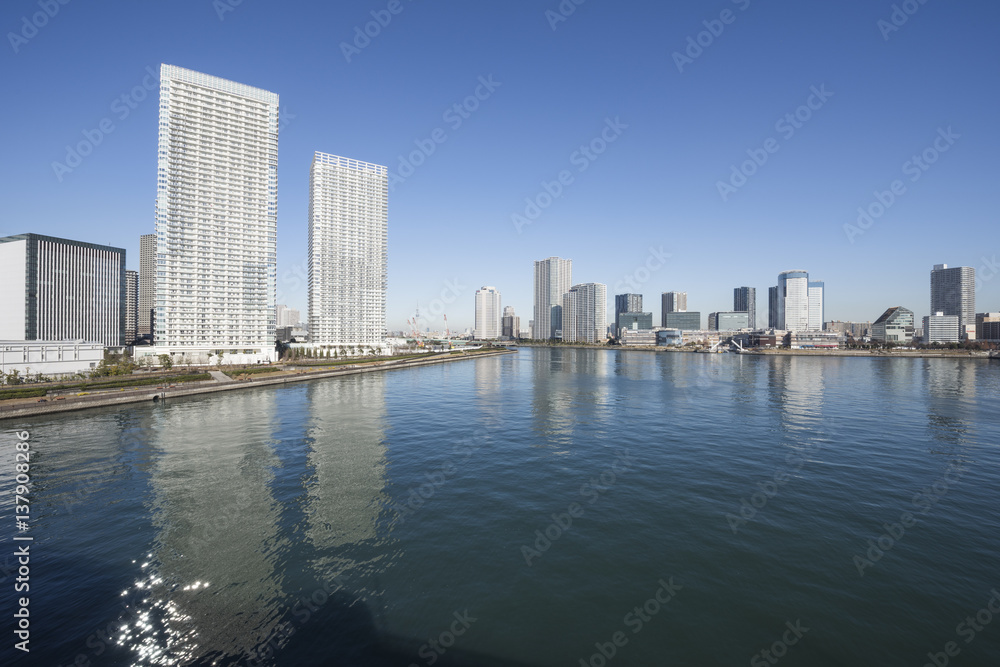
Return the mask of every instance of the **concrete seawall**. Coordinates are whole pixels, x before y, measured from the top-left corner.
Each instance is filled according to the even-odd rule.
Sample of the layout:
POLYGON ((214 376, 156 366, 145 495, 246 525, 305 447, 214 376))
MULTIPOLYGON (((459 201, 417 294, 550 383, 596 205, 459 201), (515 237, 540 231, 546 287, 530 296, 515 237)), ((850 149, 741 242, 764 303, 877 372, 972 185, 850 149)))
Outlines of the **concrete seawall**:
POLYGON ((208 381, 180 384, 172 387, 127 389, 123 391, 102 393, 86 396, 75 396, 57 401, 49 398, 47 403, 23 402, 8 405, 0 405, 0 420, 29 417, 38 415, 133 403, 167 400, 173 398, 225 391, 284 385, 292 383, 373 372, 401 369, 502 355, 514 353, 508 350, 498 350, 494 352, 467 354, 455 354, 428 359, 413 359, 379 362, 314 372, 304 371, 298 374, 242 381, 233 380, 226 382, 208 381))

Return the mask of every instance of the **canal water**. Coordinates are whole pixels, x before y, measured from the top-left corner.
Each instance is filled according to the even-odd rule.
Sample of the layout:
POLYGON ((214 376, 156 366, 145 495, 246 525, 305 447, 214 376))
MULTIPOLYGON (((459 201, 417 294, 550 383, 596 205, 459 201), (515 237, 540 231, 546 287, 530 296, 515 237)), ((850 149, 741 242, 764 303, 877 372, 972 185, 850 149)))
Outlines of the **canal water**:
POLYGON ((1000 363, 981 360, 744 356, 522 347, 516 354, 417 368, 1 423, 0 512, 5 549, 0 561, 6 622, 0 664, 63 665, 773 665, 996 665, 1000 656, 1000 363), (21 430, 29 433, 31 490, 27 532, 15 530, 15 443, 21 430), (14 649, 18 597, 30 597, 30 655, 14 649), (30 544, 30 592, 15 593, 18 545, 30 544))

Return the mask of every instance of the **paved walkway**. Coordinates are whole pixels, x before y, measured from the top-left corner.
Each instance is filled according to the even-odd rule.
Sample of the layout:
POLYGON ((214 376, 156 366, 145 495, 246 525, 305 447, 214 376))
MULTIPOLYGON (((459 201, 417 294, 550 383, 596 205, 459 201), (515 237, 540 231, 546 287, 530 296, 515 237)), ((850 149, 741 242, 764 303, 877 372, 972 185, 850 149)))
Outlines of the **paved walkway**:
POLYGON ((209 372, 213 379, 220 382, 229 382, 233 379, 220 371, 210 371, 209 372))

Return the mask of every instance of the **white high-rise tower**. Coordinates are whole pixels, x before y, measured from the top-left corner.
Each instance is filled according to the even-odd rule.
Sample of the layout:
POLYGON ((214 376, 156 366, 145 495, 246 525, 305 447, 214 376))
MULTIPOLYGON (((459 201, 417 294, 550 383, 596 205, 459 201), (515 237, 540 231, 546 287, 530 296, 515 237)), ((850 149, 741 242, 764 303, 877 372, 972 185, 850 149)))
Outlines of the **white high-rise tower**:
POLYGON ((485 340, 500 338, 501 333, 501 294, 495 287, 485 286, 476 292, 475 299, 475 338, 485 340))
POLYGON ((778 275, 777 296, 777 328, 792 331, 805 331, 810 329, 809 277, 806 271, 796 270, 783 272, 778 275))
POLYGON ((277 175, 278 135, 278 94, 172 65, 161 65, 156 226, 155 353, 184 353, 194 361, 207 360, 211 352, 222 351, 233 362, 272 360, 275 354, 277 175))
POLYGON ((562 336, 562 327, 563 295, 569 291, 572 285, 572 260, 552 257, 534 262, 534 315, 533 336, 537 339, 552 339, 562 336))
POLYGON ((309 228, 309 331, 311 344, 323 346, 384 346, 386 333, 388 167, 342 157, 316 152, 312 164, 310 182, 309 228))
POLYGON ((562 322, 562 341, 569 342, 602 343, 607 337, 607 286, 601 283, 585 283, 573 286, 563 297, 562 322))

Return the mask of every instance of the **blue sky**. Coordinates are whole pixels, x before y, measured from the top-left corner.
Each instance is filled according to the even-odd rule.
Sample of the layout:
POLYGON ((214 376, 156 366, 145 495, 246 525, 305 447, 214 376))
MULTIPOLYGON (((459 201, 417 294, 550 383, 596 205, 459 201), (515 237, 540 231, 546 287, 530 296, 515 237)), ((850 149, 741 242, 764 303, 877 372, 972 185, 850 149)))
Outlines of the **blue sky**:
POLYGON ((400 330, 419 304, 422 315, 445 312, 453 330, 473 326, 475 289, 494 284, 525 322, 532 316, 532 260, 556 255, 574 260, 574 282, 607 282, 610 301, 632 276, 657 320, 661 291, 688 291, 691 310, 730 310, 733 286, 756 286, 760 318, 766 318, 766 292, 781 270, 804 269, 827 285, 827 319, 874 320, 887 306, 904 305, 922 316, 929 310, 929 271, 934 263, 975 266, 978 272, 977 311, 1000 310, 998 218, 1000 133, 997 128, 1000 5, 994 2, 782 1, 614 2, 599 0, 472 2, 415 0, 321 3, 218 0, 160 2, 7 0, 0 10, 0 65, 7 95, 0 111, 7 131, 0 162, 0 235, 35 232, 125 247, 131 268, 138 268, 138 237, 154 228, 158 92, 146 71, 166 62, 278 92, 284 118, 279 143, 278 301, 305 311, 308 175, 314 150, 387 165, 399 177, 390 194, 388 326, 400 330), (69 172, 52 166, 103 124, 100 143, 69 172), (389 20, 371 39, 344 50, 375 17, 389 20), (857 226, 859 206, 879 214, 857 226), (412 174, 400 163, 418 150, 412 174), (911 161, 925 153, 932 164, 911 161))

